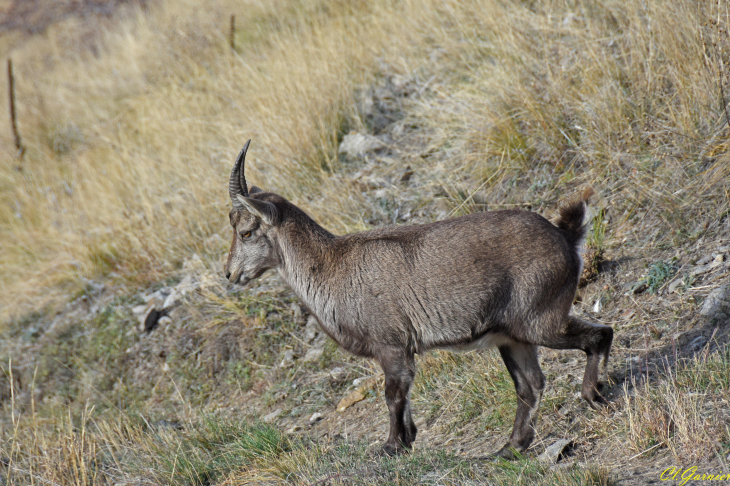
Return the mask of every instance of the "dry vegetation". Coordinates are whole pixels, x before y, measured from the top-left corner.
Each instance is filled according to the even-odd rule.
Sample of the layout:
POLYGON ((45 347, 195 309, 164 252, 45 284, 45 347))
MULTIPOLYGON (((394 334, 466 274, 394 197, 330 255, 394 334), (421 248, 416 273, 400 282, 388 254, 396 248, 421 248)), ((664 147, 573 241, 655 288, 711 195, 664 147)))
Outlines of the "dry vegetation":
POLYGON ((721 94, 729 95, 730 15, 726 2, 652 1, 336 0, 164 1, 119 9, 112 18, 69 17, 28 38, 6 33, 0 42, 15 65, 19 126, 26 150, 22 158, 16 153, 8 119, 0 116, 0 427, 0 484, 248 484, 264 482, 446 484, 613 484, 616 478, 643 483, 671 464, 695 464, 728 472, 730 396, 727 316, 700 316, 703 299, 728 282, 730 233, 730 113, 721 94), (220 260, 227 250, 228 173, 236 153, 247 138, 253 139, 246 170, 250 181, 293 200, 335 233, 343 233, 388 223, 422 222, 484 209, 522 206, 551 216, 558 202, 589 182, 598 194, 590 246, 593 272, 574 311, 615 326, 616 344, 609 373, 611 410, 590 412, 576 397, 583 360, 579 353, 542 353, 548 382, 534 454, 561 436, 575 441, 565 467, 547 467, 530 456, 513 464, 476 460, 502 443, 509 430, 516 400, 508 376, 494 353, 434 353, 420 358, 414 400, 421 430, 414 455, 382 460, 373 454, 384 433, 385 408, 378 390, 343 415, 331 412, 354 378, 373 375, 375 365, 344 355, 330 343, 313 363, 301 359, 310 347, 296 301, 274 277, 240 292, 220 279, 220 260), (172 314, 172 324, 140 336, 132 309, 144 294, 192 275, 200 284, 172 314), (378 135, 386 148, 355 161, 337 153, 344 135, 353 130, 378 135), (324 410, 328 418, 291 435, 282 431, 324 410), (275 426, 250 421, 278 408, 284 411, 275 426), (229 15, 236 14, 236 51, 228 46, 229 15))

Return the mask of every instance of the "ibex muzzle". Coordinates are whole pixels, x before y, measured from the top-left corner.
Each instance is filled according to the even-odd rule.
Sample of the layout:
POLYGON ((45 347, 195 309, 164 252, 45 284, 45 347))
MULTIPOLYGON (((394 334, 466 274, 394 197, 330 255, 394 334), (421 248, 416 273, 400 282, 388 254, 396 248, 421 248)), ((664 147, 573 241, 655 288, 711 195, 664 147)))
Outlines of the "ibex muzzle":
POLYGON ((587 195, 562 207, 556 226, 538 214, 516 210, 484 212, 423 225, 387 227, 343 236, 333 236, 285 198, 253 187, 249 193, 243 173, 245 156, 250 140, 241 152, 231 174, 229 190, 233 208, 229 217, 235 233, 225 270, 229 282, 244 284, 274 267, 321 324, 322 329, 341 346, 354 354, 376 359, 385 373, 385 396, 390 415, 390 433, 383 450, 390 455, 411 447, 417 431, 411 416, 409 394, 415 373, 414 354, 437 348, 466 350, 497 346, 515 385, 518 398, 516 419, 508 443, 497 453, 502 457, 513 457, 514 451, 525 452, 534 437, 534 419, 545 383, 538 360, 537 346, 582 350, 588 355, 581 395, 594 408, 606 402, 598 392, 599 361, 607 362, 613 337, 613 328, 577 319, 569 314, 583 264, 579 252, 586 229, 583 223, 587 195))

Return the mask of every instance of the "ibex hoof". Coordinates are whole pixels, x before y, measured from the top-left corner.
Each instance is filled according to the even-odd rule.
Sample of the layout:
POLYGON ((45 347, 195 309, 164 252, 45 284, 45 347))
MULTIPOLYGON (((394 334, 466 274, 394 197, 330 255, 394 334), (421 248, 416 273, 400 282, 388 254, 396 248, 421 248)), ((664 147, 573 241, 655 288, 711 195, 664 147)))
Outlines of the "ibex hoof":
POLYGON ((593 399, 585 398, 591 408, 595 410, 604 410, 609 407, 609 403, 603 396, 599 394, 595 394, 592 398, 593 399))
POLYGON ((595 410, 602 410, 608 407, 609 405, 608 401, 600 394, 604 387, 602 383, 598 383, 595 389, 588 387, 582 391, 582 397, 588 402, 589 406, 595 410))
POLYGON ((395 444, 390 443, 386 443, 381 450, 379 455, 382 457, 385 456, 393 457, 410 452, 411 448, 410 446, 406 446, 401 443, 395 444))
POLYGON ((503 448, 491 455, 491 458, 496 461, 501 459, 510 461, 513 460, 518 459, 519 454, 520 454, 518 450, 514 448, 511 444, 507 443, 503 448))

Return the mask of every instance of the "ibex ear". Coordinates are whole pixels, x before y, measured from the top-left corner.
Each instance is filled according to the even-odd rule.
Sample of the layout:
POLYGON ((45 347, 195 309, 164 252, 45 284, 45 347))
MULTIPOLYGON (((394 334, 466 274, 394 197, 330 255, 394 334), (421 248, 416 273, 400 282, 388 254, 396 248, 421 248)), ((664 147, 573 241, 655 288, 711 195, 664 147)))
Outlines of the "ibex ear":
POLYGON ((237 195, 238 200, 243 204, 244 208, 268 225, 273 226, 278 223, 278 210, 272 203, 242 196, 241 195, 237 195))
POLYGON ((265 192, 260 188, 254 185, 249 189, 249 194, 253 194, 265 192))

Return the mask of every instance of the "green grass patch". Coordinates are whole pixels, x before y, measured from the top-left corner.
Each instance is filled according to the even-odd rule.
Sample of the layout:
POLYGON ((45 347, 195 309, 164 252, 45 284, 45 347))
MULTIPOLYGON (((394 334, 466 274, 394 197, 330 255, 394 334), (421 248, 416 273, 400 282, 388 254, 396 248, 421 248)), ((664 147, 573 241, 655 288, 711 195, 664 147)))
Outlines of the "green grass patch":
POLYGON ((291 445, 288 439, 276 428, 259 422, 233 422, 207 417, 187 431, 157 433, 150 449, 151 454, 145 457, 138 457, 138 468, 142 471, 153 472, 155 480, 158 484, 201 486, 211 484, 235 471, 244 471, 254 465, 264 462, 289 450, 291 445))

